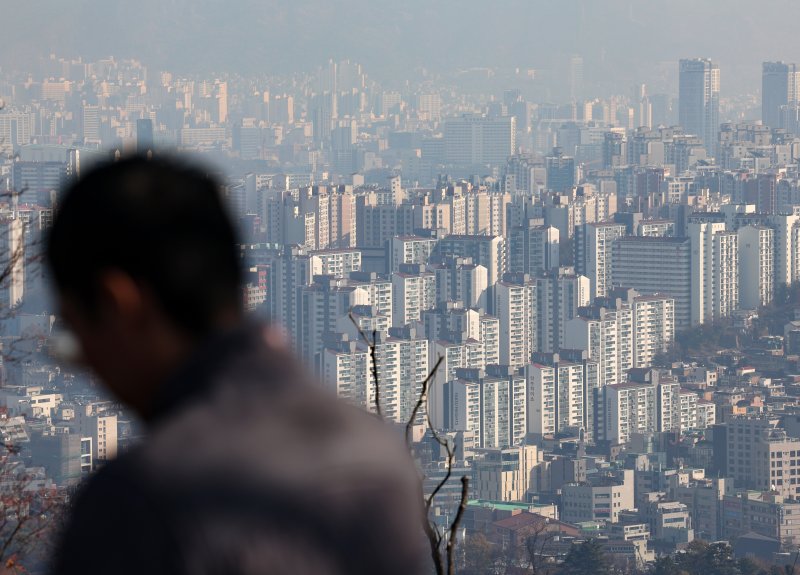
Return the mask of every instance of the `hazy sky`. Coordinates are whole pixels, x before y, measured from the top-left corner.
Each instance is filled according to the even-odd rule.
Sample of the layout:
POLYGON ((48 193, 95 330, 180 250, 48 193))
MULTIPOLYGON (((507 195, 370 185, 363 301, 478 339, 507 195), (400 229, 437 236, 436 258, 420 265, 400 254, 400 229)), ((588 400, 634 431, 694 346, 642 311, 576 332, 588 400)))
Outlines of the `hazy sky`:
POLYGON ((0 58, 3 65, 24 68, 31 58, 52 52, 63 55, 138 57, 151 66, 187 71, 287 72, 312 70, 329 58, 349 58, 363 63, 370 75, 378 79, 404 77, 421 65, 437 72, 472 66, 551 67, 574 52, 585 57, 587 84, 599 77, 624 86, 639 81, 666 83, 672 67, 658 63, 696 56, 710 57, 721 63, 723 92, 759 89, 760 62, 767 59, 800 60, 800 35, 795 31, 800 9, 794 0, 771 0, 759 3, 748 0, 341 0, 140 0, 132 3, 110 0, 29 0, 14 3, 6 0, 0 58))

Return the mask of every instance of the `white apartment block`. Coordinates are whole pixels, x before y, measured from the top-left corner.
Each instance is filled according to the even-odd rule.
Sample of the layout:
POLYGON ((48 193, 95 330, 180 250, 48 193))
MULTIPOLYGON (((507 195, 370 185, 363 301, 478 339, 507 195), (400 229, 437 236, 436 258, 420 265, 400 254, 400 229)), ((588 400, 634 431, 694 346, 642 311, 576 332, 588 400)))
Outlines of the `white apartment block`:
POLYGON ((560 242, 560 234, 558 229, 552 226, 536 225, 537 220, 528 220, 521 225, 510 229, 508 245, 508 272, 513 273, 522 273, 535 274, 558 268, 560 260, 559 250, 560 242))
POLYGON ((437 239, 414 236, 397 236, 392 238, 390 250, 390 271, 395 272, 400 271, 400 265, 405 264, 418 264, 422 265, 427 264, 436 244, 437 239))
POLYGON ((618 328, 615 313, 605 313, 603 319, 597 319, 579 316, 566 323, 565 339, 564 348, 569 349, 579 349, 587 351, 588 357, 599 365, 600 386, 617 384, 622 381, 622 373, 620 369, 619 358, 618 328))
POLYGON ((537 350, 536 333, 537 310, 536 295, 536 284, 522 278, 523 282, 517 283, 509 281, 500 282, 494 286, 495 303, 494 310, 500 325, 500 355, 499 360, 501 364, 518 368, 530 362, 533 351, 537 350))
POLYGON ((768 216, 769 226, 774 230, 774 282, 776 287, 783 284, 788 285, 800 279, 800 215, 780 215, 774 214, 768 216))
POLYGON ((624 298, 599 298, 594 306, 585 310, 585 316, 578 317, 567 322, 564 348, 587 350, 589 359, 598 363, 600 368, 601 386, 625 382, 627 369, 644 368, 651 366, 655 355, 666 350, 674 338, 674 299, 664 296, 638 296, 634 290, 616 290, 611 294, 622 294, 624 298), (601 307, 602 302, 614 306, 609 308, 601 307))
MULTIPOLYGON (((373 304, 366 285, 353 286, 348 284, 347 280, 328 279, 318 281, 311 285, 302 287, 299 291, 297 306, 297 330, 295 334, 296 348, 305 361, 313 362, 317 353, 321 352, 323 347, 323 335, 334 331, 339 319, 347 316, 354 306, 373 304)), ((391 317, 391 308, 387 317, 391 317)))
POLYGON ((642 368, 651 366, 655 356, 667 350, 675 338, 675 302, 673 298, 661 295, 635 297, 632 304, 633 318, 633 367, 642 368))
POLYGON ((394 272, 391 277, 392 285, 392 326, 401 327, 414 322, 420 321, 422 312, 435 307, 436 303, 436 279, 434 273, 424 272, 413 274, 394 272))
POLYGON ((457 379, 457 370, 461 368, 483 369, 486 367, 483 343, 475 339, 469 338, 462 342, 438 340, 430 342, 429 355, 429 365, 434 365, 441 356, 442 362, 430 386, 428 397, 428 407, 432 424, 438 428, 444 427, 445 423, 446 400, 445 395, 445 383, 457 379))
POLYGON ((626 229, 623 224, 607 223, 587 223, 583 228, 583 258, 582 267, 578 271, 589 278, 592 297, 603 297, 607 295, 613 284, 612 276, 613 244, 616 239, 626 236, 626 229))
POLYGON ((444 303, 450 301, 462 301, 466 307, 487 310, 488 300, 489 279, 487 269, 481 265, 476 265, 468 258, 453 258, 439 264, 432 264, 427 267, 428 271, 434 274, 436 285, 436 303, 444 303))
POLYGON ((691 323, 695 325, 729 316, 738 308, 739 302, 738 286, 739 282, 739 273, 738 236, 736 232, 727 232, 723 222, 692 223, 688 223, 688 233, 691 244, 691 323))
POLYGON ((488 274, 488 285, 494 285, 501 279, 506 270, 506 243, 504 237, 499 236, 459 235, 450 235, 439 241, 435 252, 441 256, 466 257, 472 258, 472 263, 485 267, 488 274))
POLYGON ((528 383, 528 432, 540 435, 550 435, 563 431, 585 429, 586 423, 586 403, 584 383, 584 369, 582 365, 568 362, 558 362, 551 365, 532 363, 524 369, 528 383))
POLYGON ((775 271, 773 266, 775 258, 774 249, 774 231, 770 228, 763 226, 743 226, 738 231, 739 269, 739 285, 740 307, 754 310, 771 303, 774 296, 775 287, 774 283, 775 271))
POLYGON ((627 443, 633 433, 643 433, 657 430, 657 410, 658 395, 656 386, 636 383, 628 383, 607 386, 602 388, 604 401, 599 407, 602 412, 604 432, 603 438, 614 443, 627 443))
POLYGON ((502 448, 520 444, 524 441, 527 429, 526 397, 527 385, 525 377, 516 374, 510 369, 503 373, 497 370, 487 373, 481 370, 458 370, 459 378, 446 384, 446 396, 447 406, 445 416, 447 429, 452 430, 474 431, 477 435, 480 448, 502 448))
POLYGON ((568 321, 578 316, 578 308, 590 305, 590 283, 588 278, 568 273, 565 268, 560 268, 558 272, 553 272, 533 279, 537 287, 537 340, 539 351, 546 352, 553 352, 565 347, 566 325, 568 321))
POLYGON ((361 251, 352 249, 337 249, 333 250, 329 250, 310 252, 309 256, 312 275, 332 275, 338 277, 345 277, 352 272, 357 272, 362 270, 362 264, 361 251))
MULTIPOLYGON (((422 390, 422 384, 429 372, 428 340, 414 338, 408 339, 389 337, 379 332, 375 349, 379 378, 377 390, 382 413, 389 420, 401 423, 407 422, 422 390)), ((339 397, 370 411, 375 411, 376 389, 372 367, 372 360, 369 348, 364 341, 348 339, 325 348, 321 354, 320 368, 323 378, 339 397)), ((425 416, 423 410, 418 416, 425 416)))

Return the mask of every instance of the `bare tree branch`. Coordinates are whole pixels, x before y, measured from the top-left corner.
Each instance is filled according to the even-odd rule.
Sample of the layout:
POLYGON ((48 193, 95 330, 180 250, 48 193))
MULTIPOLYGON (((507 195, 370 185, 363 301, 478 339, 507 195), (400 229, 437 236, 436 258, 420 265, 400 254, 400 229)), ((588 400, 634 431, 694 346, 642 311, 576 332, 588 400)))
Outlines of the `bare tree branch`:
POLYGON ((380 402, 380 385, 378 373, 377 356, 377 330, 373 329, 372 336, 372 344, 370 347, 371 364, 374 388, 374 402, 376 414, 382 418, 382 410, 380 402))
MULTIPOLYGON (((457 541, 457 532, 467 504, 469 492, 469 477, 461 476, 461 495, 455 517, 448 527, 442 532, 431 519, 430 515, 435 499, 452 477, 456 451, 455 446, 447 439, 442 437, 435 428, 430 418, 430 413, 426 410, 426 422, 434 441, 446 451, 446 469, 444 477, 436 484, 430 494, 423 498, 424 517, 422 526, 429 543, 430 555, 437 575, 455 575, 455 561, 454 554, 457 541), (447 540, 444 558, 441 548, 446 536, 447 540)), ((351 310, 347 316, 370 351, 371 369, 374 388, 374 406, 378 417, 383 417, 380 402, 380 382, 377 355, 377 330, 373 330, 371 340, 359 324, 351 310)), ((435 364, 421 384, 420 392, 405 427, 405 438, 408 449, 412 450, 412 429, 419 412, 427 398, 429 387, 444 360, 444 356, 439 356, 435 364)))
POLYGON ((461 476, 461 496, 459 506, 455 517, 450 525, 449 536, 447 543, 447 559, 448 575, 454 575, 455 569, 454 553, 458 529, 464 513, 468 499, 469 489, 469 480, 467 476, 461 476))
POLYGON ((349 311, 348 316, 358 332, 360 336, 367 346, 370 354, 371 366, 374 394, 374 405, 376 413, 381 419, 383 417, 382 410, 380 403, 380 390, 378 370, 377 359, 377 330, 372 330, 372 339, 370 340, 353 315, 352 311, 349 311))

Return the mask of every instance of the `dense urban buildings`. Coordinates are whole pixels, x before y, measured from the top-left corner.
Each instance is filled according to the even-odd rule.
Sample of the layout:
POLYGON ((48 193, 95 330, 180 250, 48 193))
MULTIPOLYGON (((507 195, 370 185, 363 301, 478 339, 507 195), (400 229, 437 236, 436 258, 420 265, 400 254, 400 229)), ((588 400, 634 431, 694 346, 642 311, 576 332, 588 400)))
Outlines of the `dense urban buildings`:
POLYGON ((720 65, 704 57, 671 62, 675 83, 666 94, 639 84, 616 95, 593 94, 582 55, 564 62, 562 94, 552 101, 534 70, 517 70, 499 91, 480 81, 502 70, 464 70, 456 77, 471 90, 444 76, 383 85, 354 60, 329 61, 315 71, 284 77, 203 76, 153 70, 137 60, 47 57, 38 73, 0 70, 0 183, 0 252, 7 258, 0 279, 3 367, 0 377, 0 440, 25 445, 17 462, 65 490, 141 437, 140 427, 117 404, 99 396, 91 376, 59 363, 51 339, 61 321, 43 295, 48 283, 38 264, 38 240, 49 227, 63 187, 99 161, 134 153, 151 156, 176 150, 204 157, 225 183, 220 191, 240 229, 241 255, 247 283, 241 299, 248 312, 278 324, 295 352, 333 394, 381 416, 408 436, 428 493, 438 492, 431 512, 443 526, 458 510, 461 476, 470 478, 463 542, 480 532, 499 550, 547 531, 545 555, 558 563, 575 542, 596 537, 615 562, 642 567, 697 540, 729 540, 737 553, 781 564, 797 550, 800 529, 790 517, 800 512, 800 119, 796 65, 764 62, 760 99, 727 95, 720 65))

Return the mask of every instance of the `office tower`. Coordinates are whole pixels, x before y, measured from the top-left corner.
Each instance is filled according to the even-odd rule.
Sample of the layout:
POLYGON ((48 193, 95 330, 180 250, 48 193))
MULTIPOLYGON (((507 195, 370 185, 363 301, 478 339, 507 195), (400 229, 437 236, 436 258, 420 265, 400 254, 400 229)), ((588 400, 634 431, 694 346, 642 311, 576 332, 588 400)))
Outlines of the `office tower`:
POLYGON ((631 287, 643 295, 660 293, 674 299, 675 330, 680 330, 690 328, 691 286, 691 244, 689 238, 626 236, 615 241, 613 249, 612 282, 614 286, 631 287))
POLYGON ((536 274, 559 268, 560 262, 559 255, 560 241, 559 230, 555 227, 541 225, 542 219, 529 218, 522 225, 511 228, 508 241, 508 272, 516 274, 536 274))
POLYGON ((613 249, 614 241, 626 235, 626 227, 622 224, 604 222, 602 223, 588 223, 576 228, 575 241, 576 257, 575 262, 576 272, 589 278, 591 285, 592 297, 605 297, 612 286, 613 249))
POLYGON ((223 124, 227 122, 228 112, 228 82, 216 80, 215 83, 216 93, 217 109, 216 120, 219 124, 223 124))
POLYGON ((591 300, 590 293, 590 283, 588 278, 571 273, 571 269, 563 267, 538 276, 532 279, 536 283, 537 307, 537 330, 536 341, 540 352, 554 352, 564 347, 566 323, 578 315, 579 307, 588 306, 591 300))
POLYGON ((477 434, 479 448, 503 448, 521 444, 525 438, 527 427, 527 385, 526 378, 507 366, 487 365, 486 369, 457 369, 455 379, 445 384, 448 408, 445 417, 445 427, 450 430, 473 431, 477 434))
POLYGON ((270 109, 271 115, 270 119, 274 124, 283 125, 290 125, 294 123, 294 98, 290 95, 283 94, 275 96, 270 109))
POLYGON ((719 111, 720 71, 718 65, 707 59, 681 59, 679 66, 679 124, 684 128, 685 133, 697 136, 702 139, 705 148, 710 156, 716 156, 717 135, 719 128, 719 111))
POLYGON ((570 431, 577 432, 586 428, 584 368, 581 364, 561 360, 558 354, 537 354, 536 361, 526 366, 524 370, 528 384, 528 432, 538 435, 551 435, 570 431))
POLYGON ((416 96, 416 107, 418 111, 432 121, 438 121, 441 116, 441 96, 437 93, 423 93, 416 96))
POLYGON ((420 321, 422 312, 435 307, 436 303, 436 277, 433 273, 424 271, 424 267, 420 264, 401 264, 398 271, 391 274, 393 307, 392 308, 392 327, 401 327, 411 323, 420 321))
POLYGON ((70 179, 69 168, 68 164, 62 161, 28 161, 18 160, 11 163, 11 189, 19 192, 23 190, 26 192, 25 197, 29 194, 36 194, 53 190, 61 190, 70 179))
POLYGON ((781 109, 785 106, 796 106, 798 98, 798 75, 796 64, 789 64, 782 62, 764 62, 762 66, 762 123, 772 129, 786 127, 781 121, 781 109))
POLYGON ((636 111, 636 122, 635 127, 639 127, 652 128, 653 124, 652 119, 652 105, 648 96, 645 85, 640 85, 636 91, 636 96, 633 103, 637 106, 636 111))
POLYGON ((141 155, 146 155, 154 150, 153 123, 150 118, 137 119, 136 126, 137 148, 137 153, 141 155))
POLYGON ((82 109, 82 131, 84 144, 91 143, 99 143, 101 140, 101 131, 100 110, 99 106, 85 104, 82 109))
POLYGON ((548 190, 559 193, 570 191, 575 184, 575 159, 571 156, 565 156, 561 147, 557 147, 552 150, 551 155, 545 157, 545 161, 547 185, 548 190))
POLYGON ((763 226, 753 226, 749 225, 739 228, 738 233, 739 275, 739 286, 740 308, 755 310, 770 303, 774 296, 774 231, 770 228, 763 226))
POLYGON ((537 317, 536 284, 527 276, 507 274, 502 281, 496 284, 494 291, 495 302, 494 307, 494 313, 499 320, 500 328, 500 363, 515 368, 522 367, 530 362, 532 353, 537 349, 536 334, 537 317))
POLYGON ((516 119, 512 116, 493 118, 477 115, 464 115, 445 119, 444 127, 445 163, 459 166, 482 166, 489 165, 499 167, 505 165, 509 157, 515 153, 517 145, 516 136, 516 119))
POLYGON ((32 114, 14 110, 2 110, 0 113, 0 151, 4 154, 10 154, 19 149, 19 147, 29 143, 34 132, 33 127, 32 114))
POLYGON ((729 316, 737 309, 739 304, 738 285, 739 280, 738 259, 738 237, 736 233, 726 231, 724 223, 689 223, 687 227, 691 245, 691 324, 695 325, 729 316))
POLYGON ((336 95, 330 92, 324 92, 313 96, 310 103, 310 116, 313 127, 313 138, 315 143, 326 148, 330 145, 333 125, 338 116, 336 95))
POLYGON ((569 67, 569 92, 570 100, 574 102, 583 98, 584 64, 583 57, 575 55, 570 58, 569 67))
POLYGON ((338 120, 331 132, 331 148, 330 153, 332 166, 336 173, 343 175, 348 175, 356 171, 355 159, 356 161, 355 147, 358 131, 356 121, 350 118, 338 120))

